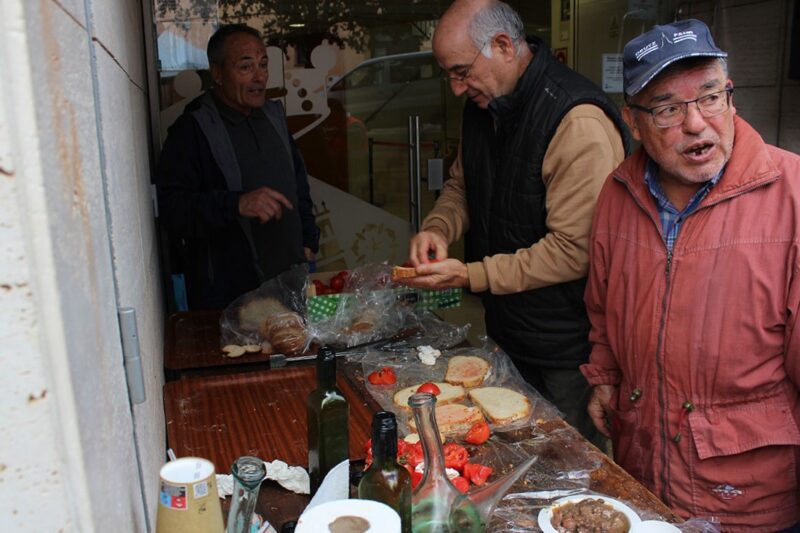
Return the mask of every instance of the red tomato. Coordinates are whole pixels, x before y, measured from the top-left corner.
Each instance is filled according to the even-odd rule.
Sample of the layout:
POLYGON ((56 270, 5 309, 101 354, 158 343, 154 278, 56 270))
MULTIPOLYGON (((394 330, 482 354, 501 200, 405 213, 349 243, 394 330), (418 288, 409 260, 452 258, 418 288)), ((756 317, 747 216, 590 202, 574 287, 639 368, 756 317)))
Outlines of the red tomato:
POLYGON ((436 384, 431 382, 428 382, 423 384, 418 388, 416 392, 420 393, 425 392, 438 396, 441 392, 440 388, 436 384))
POLYGON ((443 447, 446 467, 455 469, 461 472, 468 460, 469 456, 467 451, 463 446, 453 443, 446 443, 443 447))
POLYGON ((467 443, 478 445, 482 444, 488 440, 490 436, 490 429, 486 421, 482 421, 474 424, 472 426, 468 431, 464 439, 467 443))
POLYGON ((477 486, 483 485, 487 480, 489 476, 493 473, 493 469, 489 467, 476 463, 467 463, 464 467, 463 475, 472 483, 477 486))
POLYGON ((371 372, 367 378, 370 383, 374 385, 392 385, 397 382, 397 378, 394 369, 390 367, 384 367, 379 370, 371 372))
POLYGON ((392 367, 383 367, 380 371, 382 374, 383 383, 387 385, 394 385, 397 381, 396 373, 392 367))
POLYGON ((417 472, 414 470, 410 472, 411 476, 412 491, 414 489, 415 489, 422 479, 423 475, 422 473, 417 472))
POLYGON ((330 286, 332 291, 337 293, 341 292, 344 286, 344 278, 336 276, 330 280, 330 286))
POLYGON ((461 492, 466 493, 469 489, 469 481, 463 477, 459 476, 449 481, 461 492))
POLYGON ((416 442, 418 443, 410 444, 406 443, 402 456, 399 452, 399 446, 398 449, 398 461, 399 463, 408 467, 412 470, 420 463, 424 461, 424 453, 422 447, 421 442, 416 442))
POLYGON ((314 285, 317 296, 318 295, 328 294, 330 290, 326 284, 320 280, 314 279, 312 282, 314 285))

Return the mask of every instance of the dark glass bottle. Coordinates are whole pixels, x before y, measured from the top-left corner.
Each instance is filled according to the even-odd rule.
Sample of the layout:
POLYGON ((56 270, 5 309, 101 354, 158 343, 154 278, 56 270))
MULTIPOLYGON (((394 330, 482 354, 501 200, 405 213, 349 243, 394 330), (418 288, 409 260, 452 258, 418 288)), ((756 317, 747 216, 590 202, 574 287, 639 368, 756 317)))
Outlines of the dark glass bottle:
MULTIPOLYGON (((347 401, 342 393, 336 386, 336 356, 332 348, 321 347, 317 359, 317 387, 307 398, 308 428, 309 469, 311 494, 314 494, 329 471, 338 464, 349 458, 348 439, 348 427, 349 409, 347 401)), ((344 493, 337 496, 343 499, 347 498, 347 480, 343 483, 344 493)), ((349 476, 349 472, 344 472, 345 477, 349 476)))
POLYGON ((411 533, 411 481, 409 472, 397 463, 397 423, 394 413, 383 411, 374 414, 372 424, 372 442, 373 460, 372 464, 362 477, 358 487, 358 498, 379 501, 393 508, 400 515, 403 533, 411 533))

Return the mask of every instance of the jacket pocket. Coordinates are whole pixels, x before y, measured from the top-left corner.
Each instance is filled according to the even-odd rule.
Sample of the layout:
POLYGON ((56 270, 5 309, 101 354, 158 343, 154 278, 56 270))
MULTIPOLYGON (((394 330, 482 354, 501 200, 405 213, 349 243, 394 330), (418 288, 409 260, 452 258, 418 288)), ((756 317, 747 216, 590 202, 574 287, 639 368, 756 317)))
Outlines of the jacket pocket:
POLYGON ((784 393, 775 396, 727 406, 719 406, 705 410, 696 410, 689 415, 689 424, 698 455, 701 460, 713 457, 734 455, 761 447, 775 445, 800 445, 800 431, 794 418, 788 401, 784 393))
POLYGON ((693 412, 689 415, 690 430, 697 456, 691 454, 688 462, 692 499, 696 507, 694 511, 724 516, 743 513, 764 513, 796 505, 797 483, 797 447, 800 443, 800 433, 787 398, 782 393, 776 396, 693 412))

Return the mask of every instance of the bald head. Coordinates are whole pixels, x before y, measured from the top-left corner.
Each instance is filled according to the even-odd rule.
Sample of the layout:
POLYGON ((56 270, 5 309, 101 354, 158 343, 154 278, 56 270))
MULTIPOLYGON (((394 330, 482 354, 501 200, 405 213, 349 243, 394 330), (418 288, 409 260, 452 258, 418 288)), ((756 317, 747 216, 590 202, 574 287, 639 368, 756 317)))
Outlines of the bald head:
POLYGON ((446 11, 438 22, 433 38, 433 52, 440 65, 448 74, 453 92, 458 96, 465 93, 481 107, 485 108, 492 99, 511 92, 532 58, 532 54, 525 42, 523 24, 518 14, 506 3, 496 0, 456 0, 446 11))
MULTIPOLYGON (((518 14, 506 3, 496 0, 456 0, 445 12, 438 22, 433 41, 434 48, 443 46, 445 42, 457 37, 468 37, 474 46, 479 49, 497 35, 502 34, 508 35, 514 44, 517 53, 521 53, 525 49, 524 26, 518 14)), ((491 48, 482 50, 487 57, 491 57, 491 48)))

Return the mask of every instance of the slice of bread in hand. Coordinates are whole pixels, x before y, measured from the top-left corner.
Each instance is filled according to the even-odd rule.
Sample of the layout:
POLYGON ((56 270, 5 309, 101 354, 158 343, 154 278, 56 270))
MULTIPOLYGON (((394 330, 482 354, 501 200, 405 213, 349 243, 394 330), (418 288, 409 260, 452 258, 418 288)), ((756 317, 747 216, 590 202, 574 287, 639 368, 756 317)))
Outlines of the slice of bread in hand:
POLYGON ((469 398, 479 407, 486 417, 490 419, 493 424, 500 425, 505 425, 524 418, 528 417, 532 409, 531 404, 527 397, 516 391, 502 387, 484 387, 469 390, 469 398))
POLYGON ((485 359, 475 356, 454 356, 448 362, 447 370, 444 378, 446 382, 462 386, 468 388, 479 386, 488 374, 491 365, 485 359))
POLYGON ((394 266, 392 270, 392 276, 394 279, 403 278, 410 278, 415 277, 418 275, 414 267, 394 266))
MULTIPOLYGON (((461 401, 465 399, 466 395, 464 389, 460 386, 450 384, 442 382, 434 382, 435 385, 438 386, 441 392, 437 397, 437 405, 444 405, 461 401)), ((410 410, 408 404, 408 400, 417 390, 423 383, 420 383, 403 389, 395 393, 393 399, 394 405, 403 409, 410 410)))
MULTIPOLYGON (((475 423, 484 421, 484 418, 480 411, 477 407, 454 403, 456 404, 437 405, 435 412, 437 424, 440 434, 447 435, 454 435, 463 436, 475 423)), ((409 426, 412 431, 416 431, 416 425, 413 416, 409 421, 409 426)))

